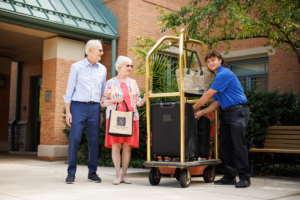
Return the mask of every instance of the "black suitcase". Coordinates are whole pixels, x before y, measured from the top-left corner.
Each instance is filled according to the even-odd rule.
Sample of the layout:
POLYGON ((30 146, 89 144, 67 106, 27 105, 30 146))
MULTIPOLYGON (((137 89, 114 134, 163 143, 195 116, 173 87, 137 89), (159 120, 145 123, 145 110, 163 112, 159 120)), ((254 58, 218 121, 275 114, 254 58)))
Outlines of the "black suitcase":
MULTIPOLYGON (((174 101, 172 102, 166 102, 151 104, 151 118, 152 140, 152 154, 155 158, 157 156, 179 158, 180 156, 180 101, 174 101)), ((196 138, 196 132, 194 129, 196 121, 194 119, 194 110, 192 105, 188 103, 185 103, 185 153, 186 159, 194 160, 195 155, 196 144, 195 146, 196 138)))
POLYGON ((197 132, 196 141, 197 139, 196 148, 196 157, 199 157, 208 159, 210 155, 210 119, 204 116, 201 116, 197 122, 197 132))

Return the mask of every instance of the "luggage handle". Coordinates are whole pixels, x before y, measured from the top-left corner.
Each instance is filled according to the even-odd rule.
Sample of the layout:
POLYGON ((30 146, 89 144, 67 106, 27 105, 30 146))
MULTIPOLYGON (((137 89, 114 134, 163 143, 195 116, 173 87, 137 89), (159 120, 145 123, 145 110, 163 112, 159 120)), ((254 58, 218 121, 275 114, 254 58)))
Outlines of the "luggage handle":
POLYGON ((161 108, 173 108, 175 106, 175 102, 164 102, 166 103, 161 102, 160 105, 161 108))
POLYGON ((162 101, 161 103, 176 102, 179 100, 168 100, 166 101, 162 101))
POLYGON ((198 53, 194 50, 191 55, 190 60, 189 58, 188 70, 186 74, 190 74, 190 70, 191 64, 193 58, 193 54, 195 54, 197 59, 197 61, 201 71, 200 74, 200 76, 203 75, 202 65, 201 64, 200 60, 198 56, 198 53))

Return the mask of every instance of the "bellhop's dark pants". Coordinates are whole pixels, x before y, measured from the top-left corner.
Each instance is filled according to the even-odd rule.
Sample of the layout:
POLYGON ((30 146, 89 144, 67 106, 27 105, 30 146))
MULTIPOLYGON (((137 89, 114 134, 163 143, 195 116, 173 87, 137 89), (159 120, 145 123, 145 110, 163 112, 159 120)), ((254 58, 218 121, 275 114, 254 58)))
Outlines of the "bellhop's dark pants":
POLYGON ((241 107, 227 112, 223 111, 222 112, 220 120, 220 136, 221 152, 223 156, 223 161, 225 166, 224 169, 224 178, 232 180, 231 179, 235 178, 237 169, 239 172, 239 176, 240 180, 250 180, 250 173, 248 161, 248 152, 247 143, 245 138, 246 128, 247 127, 250 115, 250 111, 248 107, 241 107))
POLYGON ((73 101, 71 104, 70 111, 72 116, 72 120, 70 132, 69 137, 68 160, 69 160, 68 173, 70 175, 75 175, 76 171, 76 161, 78 152, 78 148, 81 141, 81 137, 84 126, 86 125, 87 129, 87 134, 89 154, 89 163, 88 168, 90 174, 97 171, 98 152, 99 138, 100 114, 101 107, 100 103, 88 104, 83 102, 79 102, 73 101))

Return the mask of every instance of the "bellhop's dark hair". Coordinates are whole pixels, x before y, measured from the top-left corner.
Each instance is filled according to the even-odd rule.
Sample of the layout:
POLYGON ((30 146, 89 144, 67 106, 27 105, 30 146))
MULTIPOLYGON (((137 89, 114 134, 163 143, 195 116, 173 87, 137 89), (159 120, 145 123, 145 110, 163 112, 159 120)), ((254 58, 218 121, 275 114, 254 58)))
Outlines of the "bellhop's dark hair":
POLYGON ((224 67, 227 67, 227 63, 223 56, 218 52, 214 50, 211 50, 211 51, 207 53, 204 60, 205 60, 206 63, 207 61, 207 60, 213 57, 217 57, 218 59, 222 59, 221 65, 224 67))

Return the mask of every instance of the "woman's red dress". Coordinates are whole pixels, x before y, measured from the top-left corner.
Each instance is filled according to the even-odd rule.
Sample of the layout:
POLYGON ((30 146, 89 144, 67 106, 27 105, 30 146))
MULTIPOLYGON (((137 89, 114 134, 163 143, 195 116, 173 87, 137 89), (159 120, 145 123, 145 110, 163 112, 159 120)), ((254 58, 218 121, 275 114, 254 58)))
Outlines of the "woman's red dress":
MULTIPOLYGON (((130 137, 119 137, 108 135, 109 119, 106 119, 106 132, 105 143, 105 147, 110 148, 112 148, 112 144, 122 143, 126 143, 133 146, 131 147, 133 148, 138 148, 139 146, 139 121, 133 121, 133 135, 130 137)), ((123 93, 123 99, 126 103, 128 107, 129 111, 133 111, 133 109, 131 106, 128 88, 127 87, 125 82, 121 82, 121 86, 120 86, 123 93)), ((126 107, 124 103, 122 103, 122 105, 119 111, 126 111, 126 107)))

